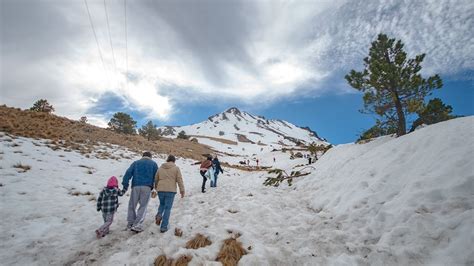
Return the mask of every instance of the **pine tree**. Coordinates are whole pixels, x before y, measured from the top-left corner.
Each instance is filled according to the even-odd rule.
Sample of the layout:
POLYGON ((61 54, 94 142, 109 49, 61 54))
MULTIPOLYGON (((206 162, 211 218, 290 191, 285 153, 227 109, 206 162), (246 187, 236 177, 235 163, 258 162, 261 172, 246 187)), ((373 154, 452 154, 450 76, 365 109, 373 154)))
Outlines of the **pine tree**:
POLYGON ((308 151, 313 155, 315 155, 319 150, 318 145, 317 147, 316 143, 312 142, 314 143, 311 143, 308 147, 308 151))
POLYGON ((417 113, 419 117, 413 123, 412 127, 410 131, 414 131, 417 127, 423 124, 429 125, 432 124, 451 119, 457 117, 452 115, 451 116, 452 108, 450 105, 445 105, 440 98, 434 98, 429 101, 427 105, 422 108, 424 109, 419 110, 417 113))
POLYGON ((109 129, 116 132, 126 134, 136 134, 136 123, 130 115, 122 112, 118 112, 113 115, 113 116, 108 123, 109 129))
POLYGON ((54 107, 45 99, 40 99, 39 101, 38 99, 30 109, 31 111, 42 112, 51 113, 55 111, 54 107))
POLYGON ((139 134, 144 137, 148 139, 146 140, 155 140, 159 138, 159 133, 157 127, 156 129, 156 125, 154 125, 152 121, 149 121, 139 129, 138 130, 139 134))
POLYGON ((188 137, 183 129, 182 131, 179 132, 177 138, 180 139, 189 139, 189 135, 188 137))
POLYGON ((384 34, 379 34, 377 40, 373 42, 369 52, 369 56, 364 59, 364 63, 365 69, 360 72, 352 70, 345 77, 351 87, 363 92, 364 108, 367 113, 375 113, 381 117, 380 122, 382 124, 395 122, 398 136, 406 134, 406 114, 417 112, 422 108, 424 99, 431 91, 442 87, 442 80, 437 74, 424 79, 419 72, 422 69, 421 64, 426 54, 415 55, 415 58, 407 59, 407 54, 404 50, 404 44, 399 40, 389 38, 384 34))

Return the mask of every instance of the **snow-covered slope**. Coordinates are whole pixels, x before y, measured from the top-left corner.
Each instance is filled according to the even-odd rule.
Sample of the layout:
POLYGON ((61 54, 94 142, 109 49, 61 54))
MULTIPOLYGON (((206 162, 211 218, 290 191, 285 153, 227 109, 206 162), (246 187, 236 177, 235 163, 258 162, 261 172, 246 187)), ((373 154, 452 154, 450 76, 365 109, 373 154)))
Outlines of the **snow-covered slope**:
POLYGON ((316 251, 319 256, 337 258, 350 264, 365 264, 386 265, 390 264, 409 265, 419 264, 436 265, 472 265, 474 261, 474 176, 474 116, 447 121, 423 128, 400 138, 383 137, 364 145, 352 144, 338 146, 332 149, 315 164, 316 171, 312 175, 305 177, 296 183, 296 192, 314 213, 316 218, 315 230, 308 231, 308 239, 317 240, 316 251), (332 250, 325 249, 329 245, 334 246, 332 250))
MULTIPOLYGON (((113 155, 126 154, 112 159, 87 158, 74 151, 52 150, 41 140, 11 137, 0 133, 0 263, 10 265, 151 265, 155 257, 162 254, 174 258, 184 254, 192 256, 191 265, 217 265, 216 258, 223 241, 233 233, 241 233, 239 239, 248 253, 240 261, 240 265, 472 265, 474 261, 473 245, 474 211, 474 117, 464 117, 429 126, 399 138, 384 137, 365 144, 351 144, 336 146, 317 161, 311 174, 294 180, 294 186, 288 187, 285 182, 278 188, 262 186, 267 174, 263 172, 244 172, 227 168, 219 179, 217 188, 208 188, 207 193, 200 193, 201 177, 193 161, 179 158, 177 162, 182 171, 187 193, 184 199, 176 197, 170 220, 170 231, 162 235, 153 220, 158 204, 157 198, 150 201, 144 232, 137 234, 122 230, 126 225, 126 212, 129 195, 119 198, 121 204, 111 229, 111 235, 96 241, 94 231, 102 223, 100 213, 96 213, 94 199, 110 175, 121 176, 133 160, 134 154, 115 146, 104 146, 103 150, 113 155), (198 233, 208 236, 213 244, 196 250, 186 249, 184 244, 198 233), (185 232, 182 237, 173 236, 173 231, 177 226, 185 232), (32 167, 24 172, 16 164, 32 167)), ((289 154, 280 152, 274 164, 272 152, 262 159, 263 163, 289 171, 300 168, 295 166, 304 163, 304 159, 289 160, 289 154)), ((161 165, 163 155, 155 160, 161 165)))
POLYGON ((266 152, 284 147, 295 147, 299 145, 307 145, 313 142, 326 145, 328 144, 325 140, 319 137, 317 133, 308 128, 302 128, 288 122, 281 120, 268 120, 260 116, 255 116, 234 107, 223 112, 210 117, 206 121, 188 126, 174 127, 169 126, 159 128, 162 135, 169 137, 176 137, 180 131, 184 131, 187 135, 197 138, 199 142, 209 145, 219 151, 242 155, 248 155, 266 152))

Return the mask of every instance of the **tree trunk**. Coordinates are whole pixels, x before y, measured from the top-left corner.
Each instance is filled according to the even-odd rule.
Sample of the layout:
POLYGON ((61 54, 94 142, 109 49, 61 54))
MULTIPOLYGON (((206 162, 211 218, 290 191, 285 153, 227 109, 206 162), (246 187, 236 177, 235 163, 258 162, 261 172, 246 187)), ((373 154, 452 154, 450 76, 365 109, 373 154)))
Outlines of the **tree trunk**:
POLYGON ((401 102, 399 98, 398 93, 395 92, 394 95, 394 100, 397 113, 398 119, 397 136, 401 136, 406 134, 406 121, 401 102))

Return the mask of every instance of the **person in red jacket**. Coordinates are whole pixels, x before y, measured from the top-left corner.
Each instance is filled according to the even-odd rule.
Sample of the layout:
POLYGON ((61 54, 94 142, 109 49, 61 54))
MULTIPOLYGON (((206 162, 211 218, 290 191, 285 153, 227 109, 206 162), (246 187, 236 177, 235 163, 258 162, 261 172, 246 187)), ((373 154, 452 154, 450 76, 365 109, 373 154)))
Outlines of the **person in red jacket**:
POLYGON ((207 179, 205 175, 206 173, 212 165, 212 157, 210 156, 208 156, 206 160, 201 163, 200 168, 200 173, 203 178, 202 189, 202 193, 205 193, 205 185, 207 181, 207 179))

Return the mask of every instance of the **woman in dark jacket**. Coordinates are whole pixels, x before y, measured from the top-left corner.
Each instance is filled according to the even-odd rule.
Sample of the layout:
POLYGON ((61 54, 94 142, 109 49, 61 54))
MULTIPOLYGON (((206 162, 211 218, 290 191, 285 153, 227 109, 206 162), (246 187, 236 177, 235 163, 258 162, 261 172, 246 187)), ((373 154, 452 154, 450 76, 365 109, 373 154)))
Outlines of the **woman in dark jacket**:
POLYGON ((217 185, 217 180, 219 172, 222 173, 223 173, 223 169, 222 169, 219 161, 217 157, 217 156, 213 159, 212 163, 214 170, 214 180, 211 179, 211 187, 216 187, 217 185))

